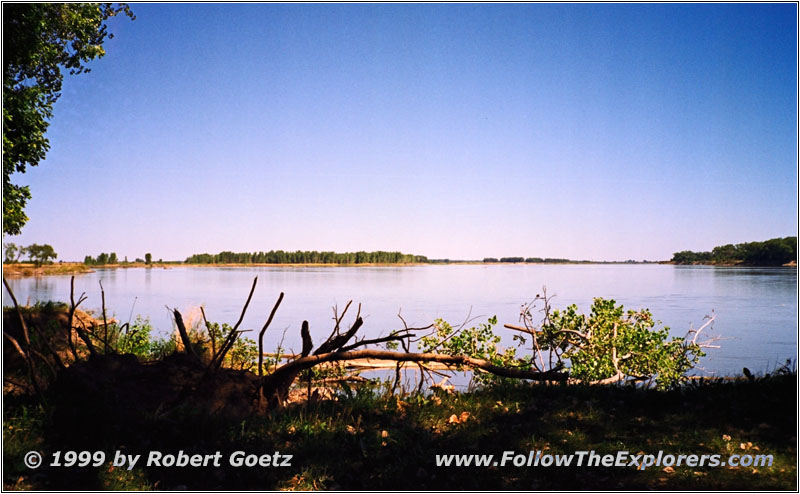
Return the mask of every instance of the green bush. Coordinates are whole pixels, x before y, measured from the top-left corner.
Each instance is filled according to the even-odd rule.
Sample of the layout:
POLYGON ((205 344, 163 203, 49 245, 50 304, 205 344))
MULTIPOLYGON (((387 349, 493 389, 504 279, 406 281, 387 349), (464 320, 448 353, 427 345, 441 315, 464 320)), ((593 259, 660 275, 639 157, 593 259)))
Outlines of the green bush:
MULTIPOLYGON (((475 327, 455 329, 445 321, 437 319, 432 334, 420 339, 420 349, 424 352, 435 352, 448 355, 461 355, 485 360, 499 366, 529 370, 566 372, 574 380, 581 383, 642 381, 654 379, 657 387, 663 389, 674 387, 685 380, 688 373, 704 355, 701 344, 679 337, 669 337, 669 327, 660 327, 648 309, 626 311, 613 300, 595 298, 589 316, 578 312, 577 306, 571 305, 564 310, 550 312, 547 300, 538 298, 545 301, 544 319, 537 327, 530 323, 532 306, 523 306, 523 312, 529 332, 527 336, 514 335, 520 347, 532 338, 529 355, 517 356, 516 347, 502 348, 498 346, 502 338, 492 330, 497 323, 496 316, 475 327)), ((506 380, 477 370, 474 376, 476 381, 485 384, 495 384, 506 380)))
POLYGON ((657 324, 649 310, 626 311, 613 300, 595 298, 589 316, 578 314, 576 305, 571 305, 564 311, 554 311, 542 327, 542 336, 539 342, 543 350, 554 350, 559 361, 569 361, 568 369, 571 376, 582 381, 597 381, 610 378, 620 373, 629 378, 644 380, 654 377, 659 388, 672 387, 684 380, 687 374, 704 354, 700 346, 681 337, 669 338, 669 327, 656 328, 657 324))
MULTIPOLYGON (((458 356, 462 355, 484 360, 498 366, 530 369, 530 359, 520 359, 516 357, 516 347, 502 348, 498 346, 501 338, 493 332, 493 328, 497 323, 497 317, 493 316, 488 321, 475 327, 455 329, 448 323, 440 318, 434 322, 434 333, 420 339, 420 350, 426 353, 437 353, 458 356)), ((472 377, 478 382, 484 384, 496 383, 505 379, 486 372, 476 370, 472 377)))

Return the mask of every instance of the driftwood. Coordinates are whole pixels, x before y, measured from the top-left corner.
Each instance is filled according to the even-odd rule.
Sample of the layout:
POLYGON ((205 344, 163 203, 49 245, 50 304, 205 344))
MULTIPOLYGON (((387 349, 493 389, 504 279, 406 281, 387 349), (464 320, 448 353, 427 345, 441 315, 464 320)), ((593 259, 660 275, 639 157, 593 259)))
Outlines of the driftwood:
MULTIPOLYGON (((301 327, 302 350, 286 363, 279 365, 270 373, 264 376, 263 361, 263 348, 263 337, 284 297, 281 292, 258 336, 258 363, 257 372, 259 379, 257 394, 260 403, 269 407, 280 406, 288 397, 290 389, 302 372, 324 363, 362 361, 390 361, 396 363, 396 370, 399 374, 402 364, 410 362, 415 363, 423 373, 435 371, 424 364, 432 364, 438 368, 463 367, 484 371, 503 377, 544 381, 567 381, 567 374, 554 371, 529 370, 495 365, 488 361, 461 355, 448 355, 436 353, 416 353, 409 351, 408 343, 416 334, 412 332, 431 328, 409 328, 403 319, 404 329, 376 338, 358 338, 357 334, 365 322, 360 316, 360 304, 353 324, 346 330, 342 329, 344 318, 353 301, 348 302, 341 314, 334 306, 334 328, 328 337, 312 352, 314 346, 311 336, 308 321, 303 321, 301 327), (364 348, 368 346, 396 341, 401 344, 404 351, 393 351, 364 348)), ((238 329, 251 300, 257 283, 256 276, 238 321, 218 350, 212 347, 212 356, 207 368, 210 373, 220 367, 226 354, 230 350, 241 333, 238 329)), ((178 310, 173 311, 185 352, 199 359, 192 346, 178 310)), ((210 327, 206 319, 206 325, 210 333, 210 327)))

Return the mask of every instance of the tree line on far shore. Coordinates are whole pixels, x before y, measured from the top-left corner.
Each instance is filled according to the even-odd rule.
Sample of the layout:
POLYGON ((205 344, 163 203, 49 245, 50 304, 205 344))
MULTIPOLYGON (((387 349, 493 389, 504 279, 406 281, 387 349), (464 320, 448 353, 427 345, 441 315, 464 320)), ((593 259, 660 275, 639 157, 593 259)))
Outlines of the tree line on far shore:
POLYGON ((403 253, 396 251, 392 252, 382 251, 367 252, 363 251, 340 253, 328 251, 287 251, 279 250, 265 252, 239 253, 224 251, 217 254, 196 254, 187 258, 185 262, 190 264, 339 264, 389 263, 394 264, 427 263, 428 259, 424 256, 403 253))
MULTIPOLYGON (((127 255, 122 262, 118 258, 115 252, 109 253, 100 253, 96 258, 89 255, 85 256, 83 263, 87 265, 97 266, 98 265, 117 264, 122 263, 127 264, 128 260, 127 255)), ((133 261, 136 263, 152 264, 152 253, 146 253, 144 259, 137 258, 133 261)))
POLYGON ((683 251, 674 253, 671 262, 678 264, 742 264, 758 266, 781 266, 797 259, 797 237, 796 237, 774 238, 766 241, 724 245, 715 247, 709 252, 703 252, 683 251))
POLYGON ((488 257, 483 259, 484 263, 524 263, 581 263, 579 262, 587 263, 591 261, 574 261, 567 259, 556 258, 520 257, 510 257, 496 258, 488 257))

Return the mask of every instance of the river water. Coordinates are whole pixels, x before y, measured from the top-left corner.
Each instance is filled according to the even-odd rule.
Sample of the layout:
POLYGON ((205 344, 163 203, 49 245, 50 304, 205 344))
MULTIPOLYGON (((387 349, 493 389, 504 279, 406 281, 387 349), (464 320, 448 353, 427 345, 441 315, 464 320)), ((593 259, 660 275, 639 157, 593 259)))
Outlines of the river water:
MULTIPOLYGON (((511 332, 501 328, 503 323, 518 323, 520 306, 534 298, 546 286, 555 310, 576 303, 581 311, 588 311, 594 297, 612 298, 630 309, 647 308, 677 336, 683 336, 692 324, 696 329, 713 310, 717 317, 712 334, 722 338, 701 362, 702 372, 729 375, 740 373, 745 366, 756 372, 767 372, 797 356, 797 268, 732 268, 701 266, 641 265, 427 265, 404 267, 194 267, 103 269, 75 277, 76 296, 85 291, 89 298, 81 308, 99 309, 101 305, 99 281, 103 282, 109 314, 124 322, 137 315, 149 318, 159 333, 167 335, 174 329, 167 307, 178 308, 190 322, 199 320, 198 306, 203 305, 209 320, 233 324, 238 317, 255 275, 259 282, 242 327, 257 331, 264 323, 278 294, 285 291, 285 298, 265 338, 265 350, 275 349, 285 332, 284 348, 300 350, 299 328, 304 319, 309 321, 314 343, 320 343, 332 330, 332 307, 337 304, 340 310, 350 300, 355 301, 345 321, 350 324, 360 301, 365 324, 360 334, 375 337, 403 327, 396 314, 401 313, 410 326, 424 326, 441 317, 456 325, 471 316, 476 323, 496 314, 504 341, 511 345, 511 332)), ((21 303, 51 300, 69 301, 69 276, 8 279, 21 303)))

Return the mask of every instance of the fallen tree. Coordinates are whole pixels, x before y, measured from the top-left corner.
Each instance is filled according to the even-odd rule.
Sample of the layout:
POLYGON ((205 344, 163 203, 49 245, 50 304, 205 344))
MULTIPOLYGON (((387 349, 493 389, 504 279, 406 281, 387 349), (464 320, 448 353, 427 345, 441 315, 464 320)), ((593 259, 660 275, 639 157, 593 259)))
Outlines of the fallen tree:
MULTIPOLYGON (((615 302, 596 299, 589 317, 579 314, 573 305, 563 312, 550 310, 550 299, 545 295, 522 307, 522 326, 504 325, 516 333, 517 347, 500 348, 500 337, 492 331, 496 318, 470 328, 469 319, 456 328, 441 320, 422 328, 410 328, 398 313, 404 328, 373 339, 357 336, 364 323, 359 307, 352 324, 346 329, 343 321, 352 303, 348 303, 340 314, 334 307, 334 326, 328 337, 315 347, 307 320, 301 323, 302 352, 282 364, 280 358, 264 363, 263 339, 283 299, 281 293, 258 334, 256 371, 226 368, 230 353, 239 345, 244 330, 240 329, 259 280, 255 277, 237 322, 232 326, 211 324, 202 310, 207 338, 187 329, 182 313, 173 308, 178 343, 172 357, 143 362, 125 355, 114 338, 122 330, 109 324, 103 302, 102 329, 98 320, 92 320, 90 329, 83 323, 73 327, 73 315, 86 297, 82 294, 76 303, 73 290, 70 297, 68 342, 72 363, 45 355, 48 339, 42 335, 31 339, 21 307, 15 304, 24 337, 20 340, 4 331, 6 338, 24 361, 33 390, 39 394, 42 387, 37 362, 42 362, 59 378, 58 385, 65 404, 77 394, 102 396, 101 402, 142 409, 144 413, 165 413, 186 403, 210 413, 229 413, 240 417, 282 406, 302 375, 321 365, 364 359, 396 362, 395 390, 403 365, 412 364, 420 370, 420 390, 430 373, 440 373, 425 366, 434 363, 474 372, 475 379, 485 383, 506 379, 522 379, 548 383, 612 384, 617 382, 656 379, 660 387, 670 387, 682 381, 709 344, 698 340, 699 333, 712 324, 713 317, 685 338, 668 338, 669 328, 654 330, 655 322, 647 310, 625 312, 615 302), (543 300, 542 323, 534 324, 533 307, 543 300), (530 337, 530 354, 517 356, 516 349, 524 346, 530 337)), ((311 396, 311 377, 307 378, 308 391, 311 396)))

